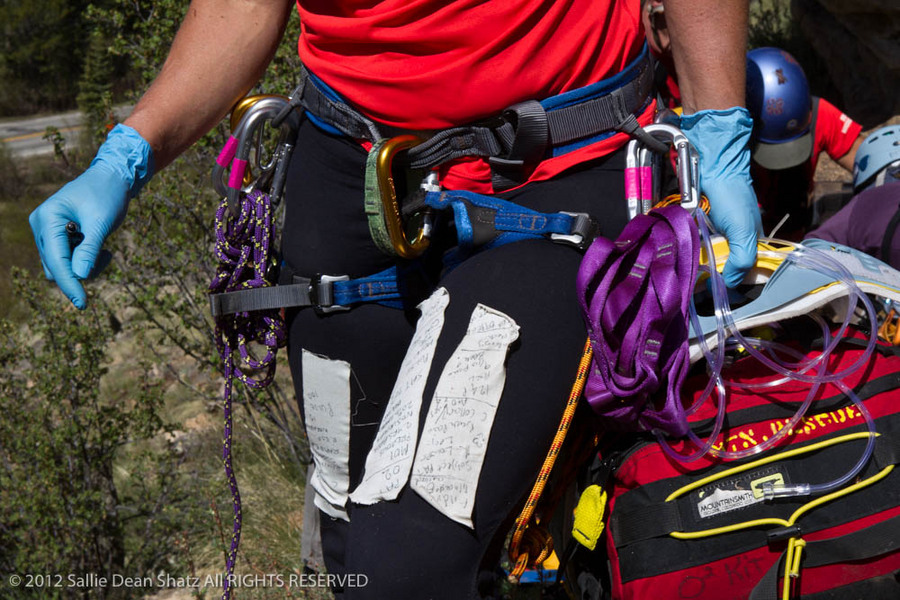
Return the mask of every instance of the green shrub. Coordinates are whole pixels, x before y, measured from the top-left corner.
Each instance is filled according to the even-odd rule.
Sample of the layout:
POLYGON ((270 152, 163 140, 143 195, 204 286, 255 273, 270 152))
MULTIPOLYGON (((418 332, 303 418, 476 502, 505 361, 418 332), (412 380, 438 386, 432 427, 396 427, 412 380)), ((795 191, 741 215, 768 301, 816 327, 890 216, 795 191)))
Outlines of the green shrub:
MULTIPOLYGON (((73 318, 74 310, 18 269, 13 273, 17 291, 27 302, 31 311, 27 328, 0 321, 0 524, 0 571, 7 573, 126 575, 151 575, 161 568, 182 570, 171 549, 174 539, 191 524, 175 456, 165 451, 148 454, 140 448, 173 428, 161 416, 162 397, 158 382, 141 370, 129 386, 115 394, 101 394, 101 381, 109 370, 107 350, 114 337, 105 302, 93 295, 90 309, 73 318), (116 466, 130 454, 140 455, 141 476, 123 480, 115 476, 116 466)), ((66 586, 41 590, 41 597, 75 597, 80 591, 66 586)), ((106 598, 130 597, 130 591, 111 589, 94 590, 89 597, 106 598)))

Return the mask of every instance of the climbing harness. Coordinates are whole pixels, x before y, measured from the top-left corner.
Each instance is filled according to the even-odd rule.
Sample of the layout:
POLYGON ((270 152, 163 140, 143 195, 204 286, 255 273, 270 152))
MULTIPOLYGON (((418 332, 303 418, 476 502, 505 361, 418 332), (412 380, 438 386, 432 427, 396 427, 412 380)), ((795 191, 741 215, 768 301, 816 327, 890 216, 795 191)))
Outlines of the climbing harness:
MULTIPOLYGON (((458 246, 443 258, 448 269, 457 265, 473 253, 520 240, 541 238, 582 249, 596 236, 596 224, 585 213, 541 213, 505 200, 472 192, 443 190, 425 192, 419 201, 420 206, 431 210, 449 212, 453 220, 458 246)), ((402 271, 395 265, 374 275, 351 279, 346 275, 322 275, 312 278, 293 275, 283 268, 282 285, 217 293, 210 296, 212 314, 218 316, 248 311, 296 307, 312 307, 321 312, 345 310, 355 304, 373 302, 402 308, 402 271)), ((399 221, 400 215, 394 214, 388 218, 396 223, 395 229, 408 245, 399 221)), ((422 232, 423 240, 429 239, 422 232)))
MULTIPOLYGON (((494 189, 498 191, 523 183, 528 170, 545 157, 561 155, 619 132, 642 138, 651 146, 657 145, 655 139, 645 134, 634 116, 647 107, 652 99, 653 71, 646 43, 641 54, 618 74, 603 81, 540 101, 530 100, 513 105, 494 118, 469 125, 446 129, 438 132, 409 150, 407 159, 410 169, 428 169, 451 160, 466 157, 483 157, 491 164, 494 189)), ((328 131, 376 144, 388 137, 376 123, 349 105, 333 89, 303 67, 299 84, 290 97, 292 106, 303 108, 313 121, 328 131)))

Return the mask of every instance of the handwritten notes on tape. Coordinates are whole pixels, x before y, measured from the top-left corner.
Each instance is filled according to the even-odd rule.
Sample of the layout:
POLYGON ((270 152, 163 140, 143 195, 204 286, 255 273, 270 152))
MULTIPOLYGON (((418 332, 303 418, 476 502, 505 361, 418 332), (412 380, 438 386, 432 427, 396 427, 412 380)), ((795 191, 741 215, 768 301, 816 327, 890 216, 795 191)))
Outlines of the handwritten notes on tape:
POLYGON ((394 500, 408 480, 416 448, 416 443, 423 392, 431 366, 437 341, 444 324, 444 312, 450 300, 446 289, 440 287, 433 295, 418 306, 421 312, 414 335, 402 364, 373 445, 367 457, 363 480, 350 496, 352 502, 369 505, 382 500, 394 500))
POLYGON ((443 369, 429 408, 410 477, 411 488, 442 513, 457 522, 473 528, 471 519, 477 485, 491 429, 505 381, 505 361, 510 344, 518 338, 518 325, 507 315, 480 304, 473 311, 465 336, 443 369))
POLYGON ((348 498, 349 480, 349 443, 351 411, 350 406, 350 363, 320 356, 303 349, 302 356, 303 399, 307 434, 315 468, 309 482, 317 492, 315 500, 315 505, 331 517, 349 520, 345 507, 348 498))

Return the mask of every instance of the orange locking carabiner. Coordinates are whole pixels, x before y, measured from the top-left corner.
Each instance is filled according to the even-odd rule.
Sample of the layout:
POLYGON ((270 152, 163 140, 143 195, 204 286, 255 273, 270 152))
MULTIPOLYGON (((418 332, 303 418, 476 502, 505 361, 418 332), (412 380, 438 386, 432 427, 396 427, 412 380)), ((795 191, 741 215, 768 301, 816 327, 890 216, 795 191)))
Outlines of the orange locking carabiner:
POLYGON ((417 232, 414 240, 408 240, 402 219, 392 172, 393 160, 398 153, 418 145, 423 140, 413 135, 401 135, 390 139, 378 149, 376 159, 376 175, 384 213, 384 218, 392 246, 397 255, 405 259, 413 259, 419 257, 429 246, 430 241, 426 227, 422 226, 417 232))

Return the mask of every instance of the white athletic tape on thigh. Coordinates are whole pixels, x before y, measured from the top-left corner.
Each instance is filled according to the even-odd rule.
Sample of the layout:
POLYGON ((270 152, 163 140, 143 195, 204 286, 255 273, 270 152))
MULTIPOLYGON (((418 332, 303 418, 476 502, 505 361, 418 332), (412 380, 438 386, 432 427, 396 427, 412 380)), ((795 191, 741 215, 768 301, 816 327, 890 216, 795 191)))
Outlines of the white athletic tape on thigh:
POLYGON ((440 288, 418 306, 421 313, 414 335, 402 364, 371 450, 367 456, 363 480, 350 496, 351 501, 359 504, 370 505, 379 501, 395 499, 408 480, 416 448, 416 442, 423 392, 431 366, 437 341, 444 324, 444 312, 449 302, 447 289, 440 288))
POLYGON ((518 338, 519 327, 509 316, 480 304, 473 311, 466 334, 443 369, 430 405, 416 455, 410 480, 412 489, 443 514, 453 520, 472 528, 473 524, 471 519, 477 485, 490 433, 506 377, 505 362, 510 344, 518 338))
POLYGON ((316 506, 331 517, 349 521, 345 508, 348 496, 349 482, 349 443, 351 411, 350 406, 350 366, 347 362, 319 356, 304 349, 302 355, 303 398, 306 429, 315 468, 308 484, 313 486, 317 493, 315 501, 316 506))

